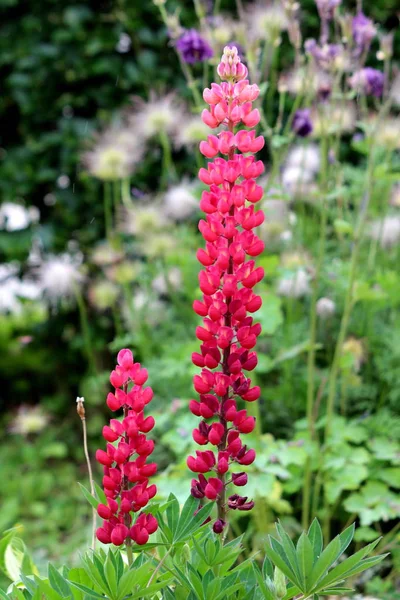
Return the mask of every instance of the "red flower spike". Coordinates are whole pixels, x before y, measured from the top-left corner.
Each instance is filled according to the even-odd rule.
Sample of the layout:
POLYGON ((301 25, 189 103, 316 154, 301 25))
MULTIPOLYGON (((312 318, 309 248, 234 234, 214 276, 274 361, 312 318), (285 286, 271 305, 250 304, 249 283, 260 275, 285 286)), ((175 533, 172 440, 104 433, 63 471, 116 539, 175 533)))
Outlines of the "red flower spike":
POLYGON ((143 408, 152 400, 153 392, 150 387, 142 388, 148 377, 148 371, 135 362, 131 351, 123 348, 118 354, 117 360, 118 364, 111 373, 110 382, 116 388, 114 393, 108 393, 107 404, 112 411, 123 409, 123 422, 112 418, 109 425, 103 427, 103 436, 107 442, 107 451, 99 449, 96 453, 96 460, 104 466, 103 486, 108 505, 99 504, 97 510, 100 517, 104 519, 102 527, 98 528, 95 536, 104 544, 112 543, 117 546, 134 541, 137 545, 146 543, 150 535, 156 531, 158 524, 154 516, 149 513, 140 515, 132 527, 132 514, 144 508, 157 492, 155 484, 148 486, 148 478, 156 473, 157 467, 156 463, 147 463, 147 458, 153 453, 154 441, 146 439, 146 435, 155 425, 153 416, 144 417, 143 408))
POLYGON ((260 395, 260 387, 251 385, 251 381, 243 372, 253 370, 257 364, 257 356, 253 349, 262 329, 249 314, 257 311, 261 305, 261 298, 254 293, 254 288, 264 277, 263 269, 255 264, 254 258, 263 252, 264 244, 253 230, 265 220, 262 211, 255 209, 255 204, 261 200, 263 192, 255 180, 264 170, 263 163, 253 156, 264 147, 264 136, 257 136, 253 128, 260 120, 259 110, 253 108, 253 103, 259 94, 258 86, 248 84, 247 69, 241 62, 236 47, 226 47, 217 71, 223 81, 204 90, 203 97, 209 108, 203 111, 201 120, 213 129, 222 124, 226 127, 224 131, 209 136, 200 145, 200 151, 209 161, 206 168, 200 168, 199 178, 210 189, 203 191, 200 206, 205 215, 198 225, 206 246, 198 250, 197 257, 202 267, 199 276, 199 285, 204 298, 193 303, 193 309, 203 320, 196 329, 196 336, 201 342, 200 351, 192 354, 192 362, 202 370, 193 379, 194 388, 200 396, 200 401, 190 400, 190 411, 196 416, 214 422, 202 422, 193 432, 193 438, 202 448, 210 443, 214 450, 198 451, 187 459, 188 468, 200 476, 192 481, 191 494, 198 499, 206 497, 218 503, 218 519, 214 524, 214 530, 220 534, 225 526, 227 509, 249 510, 254 503, 232 500, 227 506, 224 500, 228 481, 240 487, 247 483, 246 473, 234 474, 228 479, 228 473, 232 463, 247 465, 255 460, 255 452, 242 443, 241 436, 254 430, 256 420, 243 409, 238 410, 237 400, 251 402, 257 400, 260 395), (217 477, 205 474, 215 472, 217 477))

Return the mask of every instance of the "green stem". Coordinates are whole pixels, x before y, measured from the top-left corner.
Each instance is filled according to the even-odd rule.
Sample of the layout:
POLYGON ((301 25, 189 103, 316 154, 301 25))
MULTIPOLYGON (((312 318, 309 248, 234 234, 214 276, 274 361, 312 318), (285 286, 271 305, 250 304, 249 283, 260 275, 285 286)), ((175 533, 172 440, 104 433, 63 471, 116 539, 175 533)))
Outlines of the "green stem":
POLYGON ((274 113, 274 98, 277 85, 277 78, 279 62, 279 46, 274 46, 272 52, 271 67, 269 77, 269 87, 267 91, 266 98, 267 99, 266 112, 267 122, 272 124, 272 117, 274 113))
POLYGON ((116 214, 120 204, 121 198, 121 185, 120 180, 115 180, 113 183, 113 195, 114 211, 115 216, 116 214))
POLYGON ((123 205, 128 208, 131 206, 131 199, 130 184, 130 180, 128 177, 121 180, 121 196, 123 205))
POLYGON ((111 182, 104 182, 104 211, 105 231, 106 237, 109 242, 111 241, 112 233, 112 209, 111 186, 111 182))
POLYGON ((161 567, 164 565, 166 559, 167 559, 171 552, 173 548, 173 546, 170 547, 170 548, 162 558, 156 567, 151 576, 146 586, 146 587, 150 587, 150 586, 161 567))
MULTIPOLYGON (((310 440, 312 441, 314 437, 314 430, 313 409, 315 389, 315 351, 317 328, 317 313, 316 308, 318 297, 319 286, 325 253, 326 243, 327 219, 327 201, 326 197, 328 188, 328 155, 329 149, 327 136, 323 135, 321 142, 322 143, 321 154, 321 193, 322 201, 320 223, 320 232, 318 252, 318 257, 313 284, 310 315, 310 330, 309 345, 307 367, 307 399, 306 412, 307 424, 310 440)), ((305 530, 309 524, 311 489, 311 457, 307 457, 304 475, 303 490, 302 513, 302 526, 305 530)))
POLYGON ((175 169, 173 164, 172 157, 171 146, 169 138, 165 131, 160 131, 159 134, 160 142, 163 150, 162 169, 161 181, 163 186, 167 185, 169 180, 173 179, 175 175, 175 169))
POLYGON ((81 329, 84 342, 85 350, 87 357, 89 368, 92 374, 95 374, 97 370, 95 364, 93 348, 91 338, 88 318, 85 303, 82 294, 78 285, 74 285, 74 291, 79 313, 81 329))
MULTIPOLYGON (((341 320, 339 332, 328 381, 328 395, 327 399, 325 433, 324 438, 325 447, 329 442, 334 414, 334 406, 336 394, 336 387, 342 348, 346 335, 353 305, 353 290, 355 282, 361 244, 366 222, 373 184, 374 153, 371 140, 370 144, 366 182, 366 188, 360 211, 361 212, 354 236, 354 242, 351 257, 348 285, 345 297, 343 315, 341 320)), ((327 500, 325 495, 324 504, 325 511, 324 522, 324 531, 330 532, 330 514, 327 500)))

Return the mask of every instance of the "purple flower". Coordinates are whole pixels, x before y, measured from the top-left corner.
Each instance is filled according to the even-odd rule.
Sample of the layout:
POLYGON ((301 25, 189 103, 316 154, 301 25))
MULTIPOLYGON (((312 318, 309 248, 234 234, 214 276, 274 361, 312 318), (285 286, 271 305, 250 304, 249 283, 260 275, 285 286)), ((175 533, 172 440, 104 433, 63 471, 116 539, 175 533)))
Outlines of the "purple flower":
POLYGON ((381 97, 384 89, 384 74, 378 70, 370 67, 366 67, 354 73, 349 82, 351 87, 359 93, 363 93, 370 96, 381 97))
POLYGON ((319 14, 321 19, 325 21, 329 21, 333 19, 334 13, 337 6, 341 4, 342 0, 315 0, 319 14))
POLYGON ((189 64, 193 64, 199 62, 203 62, 212 57, 214 53, 207 41, 200 35, 198 31, 194 29, 186 30, 187 31, 176 41, 176 47, 181 54, 184 61, 189 64))
POLYGON ((310 116, 310 109, 301 109, 297 110, 294 116, 292 124, 292 130, 298 135, 302 137, 308 136, 312 132, 313 128, 310 116))
POLYGON ((372 20, 367 17, 360 11, 352 20, 352 30, 353 38, 355 45, 355 49, 357 56, 359 56, 366 52, 369 48, 372 40, 375 36, 377 31, 372 20))
POLYGON ((330 44, 318 45, 315 39, 307 39, 304 45, 306 52, 312 56, 317 64, 320 68, 328 70, 332 68, 336 59, 343 51, 343 47, 338 44, 330 44))

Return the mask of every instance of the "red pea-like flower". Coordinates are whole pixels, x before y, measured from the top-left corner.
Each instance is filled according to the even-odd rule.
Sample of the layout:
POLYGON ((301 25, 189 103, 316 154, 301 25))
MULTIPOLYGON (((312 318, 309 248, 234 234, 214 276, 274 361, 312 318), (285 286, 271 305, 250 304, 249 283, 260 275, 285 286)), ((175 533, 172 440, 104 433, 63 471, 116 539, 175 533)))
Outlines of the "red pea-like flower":
POLYGON ((253 385, 245 372, 253 370, 257 364, 257 356, 254 348, 262 327, 250 316, 261 307, 261 298, 253 290, 263 277, 263 269, 256 266, 254 258, 263 252, 264 244, 253 230, 265 220, 262 211, 255 208, 264 193, 255 180, 264 170, 263 163, 253 155, 264 147, 264 136, 256 136, 254 128, 260 120, 259 111, 251 105, 259 94, 258 86, 248 84, 247 69, 241 62, 236 47, 226 47, 217 71, 223 81, 204 90, 203 97, 209 108, 203 111, 201 120, 212 128, 225 124, 226 129, 200 143, 200 151, 205 157, 213 160, 199 170, 199 178, 209 188, 202 193, 200 207, 205 215, 198 225, 206 246, 198 250, 197 257, 203 268, 199 274, 199 285, 204 297, 194 302, 193 309, 204 321, 196 328, 196 337, 201 341, 200 352, 193 353, 191 361, 202 370, 193 379, 194 388, 199 395, 199 401, 191 400, 190 411, 202 419, 199 426, 193 431, 193 439, 202 447, 209 445, 212 449, 196 452, 196 457, 189 456, 186 463, 191 471, 200 475, 192 481, 191 492, 194 498, 216 500, 218 507, 218 519, 214 524, 214 531, 221 534, 226 524, 227 510, 251 510, 253 502, 235 494, 226 500, 227 485, 243 486, 248 482, 245 472, 232 473, 229 480, 227 474, 235 465, 249 465, 255 460, 255 451, 242 444, 241 435, 252 432, 255 426, 255 418, 249 415, 244 405, 260 398, 260 388, 253 385))
POLYGON ((107 443, 106 451, 99 449, 96 453, 96 459, 104 468, 103 486, 108 504, 99 504, 97 508, 98 515, 103 519, 103 524, 96 532, 97 539, 105 544, 113 543, 118 546, 127 543, 146 544, 150 535, 156 531, 158 526, 156 518, 149 513, 141 513, 132 526, 132 514, 141 511, 155 495, 157 490, 155 484, 149 485, 149 479, 157 470, 157 464, 146 462, 154 449, 154 442, 145 436, 156 424, 152 416, 144 417, 143 408, 152 400, 153 392, 150 387, 142 388, 148 377, 147 370, 142 368, 140 364, 134 362, 132 352, 126 348, 118 352, 117 365, 110 375, 110 381, 116 391, 107 395, 107 406, 114 411, 123 408, 123 420, 111 419, 110 424, 103 427, 103 436, 107 443))

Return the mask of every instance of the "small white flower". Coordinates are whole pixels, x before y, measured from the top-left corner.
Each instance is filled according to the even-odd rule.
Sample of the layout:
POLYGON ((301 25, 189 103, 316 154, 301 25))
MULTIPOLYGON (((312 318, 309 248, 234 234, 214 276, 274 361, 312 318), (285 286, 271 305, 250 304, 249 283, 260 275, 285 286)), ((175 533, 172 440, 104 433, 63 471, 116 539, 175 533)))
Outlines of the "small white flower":
POLYGON ((60 175, 57 179, 57 184, 60 189, 67 189, 70 185, 70 179, 68 175, 62 174, 64 175, 60 175))
POLYGON ((381 220, 376 221, 371 225, 370 236, 373 240, 378 240, 383 249, 388 249, 398 244, 400 240, 400 216, 389 216, 381 220))
POLYGON ((19 279, 18 274, 19 268, 17 264, 9 263, 0 265, 0 313, 19 313, 22 307, 21 299, 34 300, 39 298, 41 291, 40 287, 33 282, 27 279, 19 279))
POLYGON ((268 42, 275 42, 281 31, 286 29, 288 24, 286 16, 283 8, 277 1, 270 4, 262 3, 254 4, 251 10, 246 11, 246 15, 250 34, 249 39, 255 39, 268 40, 268 42))
POLYGON ((320 154, 319 147, 315 144, 308 145, 298 145, 293 147, 288 154, 286 161, 286 165, 289 167, 297 167, 312 173, 318 173, 320 166, 320 154))
POLYGON ((87 152, 83 155, 83 162, 91 174, 101 180, 106 181, 113 181, 130 177, 140 163, 143 156, 143 145, 139 138, 134 131, 129 130, 126 126, 119 125, 117 126, 111 126, 102 133, 96 136, 92 149, 87 152))
POLYGON ((77 397, 76 399, 76 403, 83 403, 84 401, 84 397, 77 397))
POLYGON ((205 125, 198 115, 194 115, 182 120, 179 126, 174 133, 174 141, 177 148, 181 148, 183 146, 191 148, 199 143, 203 140, 206 139, 210 132, 209 126, 205 125))
POLYGON ((280 234, 279 238, 282 242, 287 243, 291 241, 293 237, 293 235, 291 231, 289 230, 285 230, 280 234))
POLYGON ((82 257, 78 255, 74 257, 68 254, 64 254, 56 256, 49 256, 44 260, 38 269, 38 275, 39 283, 44 295, 54 302, 60 299, 73 297, 76 286, 80 286, 84 279, 84 277, 79 268, 82 262, 82 257))
POLYGON ((43 430, 46 426, 49 420, 49 418, 40 407, 21 406, 18 411, 18 413, 11 423, 10 428, 10 432, 23 435, 36 434, 43 430))
POLYGON ((175 95, 171 94, 157 99, 153 99, 148 102, 138 101, 130 122, 130 127, 134 135, 139 139, 148 139, 163 133, 173 135, 180 126, 182 120, 185 116, 182 107, 178 102, 175 95))
POLYGON ((315 186, 314 183, 314 174, 310 171, 308 171, 299 166, 288 166, 283 170, 282 177, 282 184, 285 191, 292 196, 305 196, 314 191, 315 186))
POLYGON ((336 309, 335 303, 330 298, 322 297, 317 301, 316 306, 316 310, 317 314, 320 318, 325 319, 331 316, 335 313, 336 309))
POLYGON ((54 206, 56 203, 57 199, 55 195, 51 193, 49 193, 45 195, 43 199, 45 205, 48 206, 54 206))
POLYGON ((17 231, 25 229, 33 222, 37 222, 39 213, 38 209, 34 207, 27 209, 20 204, 9 202, 4 202, 0 208, 0 229, 8 231, 17 231))
POLYGON ((166 216, 171 218, 176 221, 184 220, 192 215, 196 210, 198 206, 198 202, 193 193, 193 185, 183 182, 181 184, 170 188, 166 193, 163 200, 164 209, 166 216))
POLYGON ((278 283, 278 294, 282 296, 297 299, 309 295, 310 291, 309 282, 309 276, 304 269, 298 269, 297 272, 290 276, 281 279, 278 283))
POLYGON ((120 35, 120 36, 119 40, 116 46, 116 50, 120 53, 124 53, 129 52, 130 48, 131 48, 132 42, 131 38, 127 33, 123 32, 120 35))
POLYGON ((152 287, 158 294, 162 295, 168 293, 170 289, 175 290, 179 289, 182 284, 182 274, 179 268, 175 267, 170 269, 167 274, 161 273, 154 279, 152 283, 152 287))
POLYGON ((142 204, 140 206, 135 204, 132 208, 124 209, 121 214, 119 222, 119 226, 122 231, 130 235, 141 236, 145 236, 148 234, 152 234, 165 228, 168 223, 168 219, 162 210, 160 206, 142 204))

